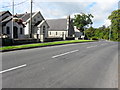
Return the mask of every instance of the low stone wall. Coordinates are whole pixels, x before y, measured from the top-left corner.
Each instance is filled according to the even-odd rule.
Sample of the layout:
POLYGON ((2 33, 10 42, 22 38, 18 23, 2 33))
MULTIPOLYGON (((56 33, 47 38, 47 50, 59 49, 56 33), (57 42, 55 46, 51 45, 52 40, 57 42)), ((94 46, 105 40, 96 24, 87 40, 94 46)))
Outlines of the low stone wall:
POLYGON ((8 46, 12 45, 12 39, 4 38, 0 38, 0 46, 8 46))
POLYGON ((17 45, 24 44, 36 43, 40 41, 37 39, 32 39, 28 38, 30 39, 14 39, 13 41, 13 45, 17 45))
MULTIPOLYGON (((26 38, 28 39, 13 39, 15 40, 7 38, 2 38, 4 39, 0 39, 0 41, 1 45, 0 46, 6 46, 18 45, 25 44, 36 43, 40 43, 40 40, 38 39, 26 38)), ((64 39, 62 38, 45 38, 44 42, 48 42, 57 41, 62 41, 64 39)), ((74 40, 76 38, 71 37, 73 38, 66 38, 66 40, 74 40)))
POLYGON ((64 39, 62 38, 45 38, 45 42, 49 42, 56 41, 60 41, 64 39))
POLYGON ((75 37, 66 37, 66 40, 75 40, 75 37))
POLYGON ((0 46, 6 46, 19 45, 24 44, 37 43, 41 41, 37 39, 13 39, 15 40, 7 38, 3 38, 1 39, 0 40, 0 46))

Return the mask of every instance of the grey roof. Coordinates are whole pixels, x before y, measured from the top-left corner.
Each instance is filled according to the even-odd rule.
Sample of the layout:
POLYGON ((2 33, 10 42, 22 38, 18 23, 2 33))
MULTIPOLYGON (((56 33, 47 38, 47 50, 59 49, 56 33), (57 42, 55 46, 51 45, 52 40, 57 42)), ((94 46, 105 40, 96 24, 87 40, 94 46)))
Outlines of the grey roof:
MULTIPOLYGON (((7 24, 5 23, 7 23, 12 20, 13 16, 10 16, 8 17, 1 22, 1 23, 3 26, 7 24)), ((23 23, 22 24, 24 27, 23 23)), ((14 15, 14 17, 15 17, 15 16, 14 15)), ((16 18, 17 18, 17 17, 16 16, 16 18)))
MULTIPOLYGON (((26 21, 30 18, 30 13, 26 13, 24 14, 18 14, 16 15, 17 17, 22 19, 24 23, 26 21)), ((34 13, 36 12, 32 13, 32 15, 36 14, 34 13)))
POLYGON ((3 18, 3 15, 7 13, 11 14, 9 15, 12 16, 12 14, 8 11, 1 11, 0 14, 0 22, 7 18, 9 16, 7 16, 3 18))
POLYGON ((48 29, 51 30, 56 31, 67 30, 67 19, 48 19, 50 20, 46 20, 50 28, 48 29))
POLYGON ((20 18, 25 14, 16 14, 17 17, 20 18))
POLYGON ((10 16, 8 17, 1 22, 3 26, 7 24, 6 23, 10 21, 11 19, 12 21, 12 16, 10 16))
POLYGON ((13 15, 8 11, 1 11, 0 14, 0 16, 4 15, 6 13, 10 13, 8 14, 13 15))
POLYGON ((8 17, 2 21, 2 23, 5 22, 7 22, 13 18, 13 16, 10 16, 8 17))

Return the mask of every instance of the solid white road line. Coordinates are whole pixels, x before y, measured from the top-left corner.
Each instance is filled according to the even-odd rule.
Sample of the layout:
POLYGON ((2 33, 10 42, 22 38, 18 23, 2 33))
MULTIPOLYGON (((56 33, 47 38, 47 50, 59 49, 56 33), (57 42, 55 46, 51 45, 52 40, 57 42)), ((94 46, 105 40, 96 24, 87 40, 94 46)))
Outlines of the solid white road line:
POLYGON ((7 72, 18 69, 24 67, 28 66, 25 64, 23 65, 22 65, 15 67, 11 68, 6 70, 0 71, 0 74, 7 72))
POLYGON ((51 57, 54 58, 65 55, 72 53, 79 51, 80 50, 75 50, 73 51, 72 51, 61 54, 53 56, 51 57))

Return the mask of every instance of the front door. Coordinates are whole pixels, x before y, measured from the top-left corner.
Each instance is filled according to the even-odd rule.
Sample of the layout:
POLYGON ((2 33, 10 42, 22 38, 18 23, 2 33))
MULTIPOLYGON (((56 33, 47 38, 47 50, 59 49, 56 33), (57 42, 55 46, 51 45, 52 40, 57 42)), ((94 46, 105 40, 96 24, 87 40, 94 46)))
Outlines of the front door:
POLYGON ((14 38, 18 38, 18 29, 15 25, 13 31, 13 36, 14 38))

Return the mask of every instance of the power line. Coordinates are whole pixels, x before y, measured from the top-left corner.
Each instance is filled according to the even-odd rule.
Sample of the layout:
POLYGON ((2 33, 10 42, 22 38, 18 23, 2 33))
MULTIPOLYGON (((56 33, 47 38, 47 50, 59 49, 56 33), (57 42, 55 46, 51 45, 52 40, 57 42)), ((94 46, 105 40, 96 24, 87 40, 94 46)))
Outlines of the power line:
POLYGON ((42 8, 42 5, 41 7, 39 3, 33 2, 33 4, 36 8, 40 8, 39 9, 44 11, 45 10, 46 12, 46 9, 42 8))
MULTIPOLYGON (((28 1, 29 0, 26 0, 24 1, 13 5, 16 6, 17 6, 24 3, 28 1)), ((3 6, 2 8, 12 7, 12 5, 7 5, 9 6, 3 6)))

